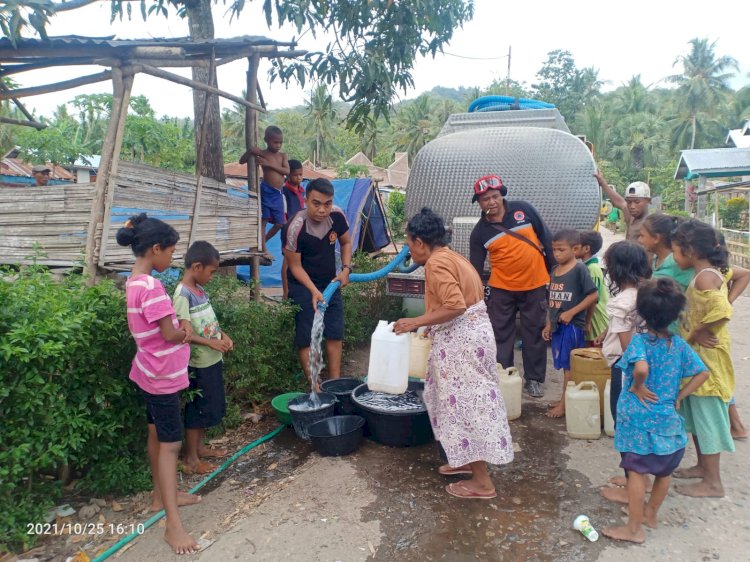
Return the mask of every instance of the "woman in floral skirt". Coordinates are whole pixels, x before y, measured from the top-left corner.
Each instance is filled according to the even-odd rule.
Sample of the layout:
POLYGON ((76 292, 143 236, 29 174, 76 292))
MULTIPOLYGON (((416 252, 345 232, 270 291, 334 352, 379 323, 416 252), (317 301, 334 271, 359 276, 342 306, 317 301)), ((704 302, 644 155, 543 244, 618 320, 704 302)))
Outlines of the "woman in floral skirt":
POLYGON ((483 298, 483 288, 480 278, 468 260, 446 247, 444 220, 426 207, 410 220, 407 227, 407 241, 413 262, 424 265, 426 285, 425 292, 425 314, 415 318, 402 318, 394 325, 397 333, 411 332, 422 326, 429 327, 433 340, 424 392, 424 399, 435 435, 446 452, 448 463, 437 470, 444 476, 470 474, 473 478, 449 484, 445 491, 459 498, 493 499, 497 494, 486 464, 505 464, 513 460, 513 448, 504 403, 499 389, 495 360, 496 353, 494 336, 483 298))

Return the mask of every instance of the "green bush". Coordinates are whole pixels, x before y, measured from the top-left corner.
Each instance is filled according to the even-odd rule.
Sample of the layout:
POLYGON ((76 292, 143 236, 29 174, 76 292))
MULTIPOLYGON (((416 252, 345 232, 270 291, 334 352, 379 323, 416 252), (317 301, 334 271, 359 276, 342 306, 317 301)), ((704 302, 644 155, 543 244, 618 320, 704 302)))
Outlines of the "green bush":
POLYGON ((64 465, 97 468, 88 471, 84 482, 92 492, 136 490, 148 484, 144 447, 146 429, 143 408, 132 384, 127 379, 134 348, 126 325, 124 296, 110 281, 88 288, 78 276, 57 283, 47 272, 32 266, 17 273, 5 270, 0 275, 0 402, 3 444, 0 450, 0 545, 27 545, 34 537, 25 533, 25 523, 39 521, 61 494, 61 484, 46 476, 64 465))
MULTIPOLYGON (((0 399, 0 506, 0 549, 28 547, 35 537, 25 533, 27 523, 38 522, 62 495, 62 484, 50 476, 65 464, 84 472, 82 487, 91 494, 130 493, 150 487, 145 445, 147 431, 144 406, 128 376, 135 347, 127 327, 124 293, 108 280, 89 288, 78 275, 58 282, 43 268, 31 267, 18 271, 0 270, 0 399)), ((278 393, 305 389, 293 343, 295 307, 289 303, 271 304, 253 302, 247 289, 231 278, 217 276, 207 288, 221 325, 235 342, 235 350, 225 356, 225 376, 229 412, 223 428, 240 423, 239 406, 256 405, 278 393)), ((378 319, 393 320, 399 316, 399 300, 385 296, 385 279, 374 282, 352 284, 344 289, 346 331, 345 350, 369 339, 378 319)), ((372 271, 388 263, 359 254, 354 257, 358 272, 372 271)))
POLYGON ((401 240, 405 239, 406 216, 405 215, 405 194, 393 190, 388 196, 387 211, 387 215, 391 230, 393 235, 396 240, 401 240))
POLYGON ((296 351, 293 345, 295 307, 289 303, 269 304, 252 300, 249 291, 235 279, 217 275, 207 288, 221 327, 234 341, 234 351, 225 355, 224 376, 229 398, 238 403, 255 405, 279 393, 300 390, 307 386, 303 378, 298 375, 300 370, 296 351))
POLYGON ((719 212, 723 227, 731 229, 746 230, 748 227, 748 200, 741 196, 728 199, 720 207, 720 212, 719 212))

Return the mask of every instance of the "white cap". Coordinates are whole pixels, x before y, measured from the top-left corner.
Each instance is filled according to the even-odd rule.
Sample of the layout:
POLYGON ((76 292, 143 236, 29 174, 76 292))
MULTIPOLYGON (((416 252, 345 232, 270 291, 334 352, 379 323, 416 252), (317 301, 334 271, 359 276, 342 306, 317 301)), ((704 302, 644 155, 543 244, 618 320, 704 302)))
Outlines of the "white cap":
POLYGON ((648 184, 639 180, 628 185, 625 191, 625 198, 645 198, 650 199, 651 197, 650 188, 648 184))

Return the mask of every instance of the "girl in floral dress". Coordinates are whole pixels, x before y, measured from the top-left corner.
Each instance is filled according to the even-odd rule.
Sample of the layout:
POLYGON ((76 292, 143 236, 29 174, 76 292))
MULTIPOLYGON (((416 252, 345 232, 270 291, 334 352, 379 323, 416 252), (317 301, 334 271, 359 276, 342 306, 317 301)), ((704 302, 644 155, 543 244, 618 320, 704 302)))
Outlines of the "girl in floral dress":
POLYGON ((657 513, 668 492, 672 475, 684 455, 687 438, 684 421, 678 412, 682 403, 710 377, 705 364, 683 339, 669 331, 669 326, 677 317, 685 305, 686 299, 678 285, 671 278, 648 280, 638 289, 636 307, 638 314, 645 322, 649 333, 635 333, 618 364, 624 375, 623 391, 618 400, 615 445, 621 456, 620 466, 628 471, 627 485, 629 512, 628 525, 603 529, 603 534, 613 539, 641 543, 645 540, 642 524, 654 528, 657 522, 657 513), (644 502, 649 474, 655 476, 652 492, 644 508, 644 502))

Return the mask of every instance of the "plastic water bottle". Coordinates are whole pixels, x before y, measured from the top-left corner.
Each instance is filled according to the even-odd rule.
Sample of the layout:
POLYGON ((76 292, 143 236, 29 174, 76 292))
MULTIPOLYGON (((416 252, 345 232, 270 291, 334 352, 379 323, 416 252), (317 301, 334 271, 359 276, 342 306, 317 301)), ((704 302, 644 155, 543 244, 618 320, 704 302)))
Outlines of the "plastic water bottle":
POLYGON ((573 525, 574 529, 580 531, 590 542, 594 542, 598 540, 599 536, 598 532, 594 528, 591 524, 588 517, 585 515, 579 515, 574 521, 573 525))

